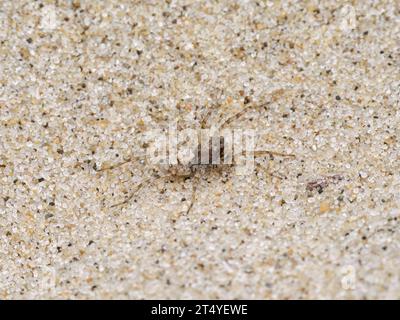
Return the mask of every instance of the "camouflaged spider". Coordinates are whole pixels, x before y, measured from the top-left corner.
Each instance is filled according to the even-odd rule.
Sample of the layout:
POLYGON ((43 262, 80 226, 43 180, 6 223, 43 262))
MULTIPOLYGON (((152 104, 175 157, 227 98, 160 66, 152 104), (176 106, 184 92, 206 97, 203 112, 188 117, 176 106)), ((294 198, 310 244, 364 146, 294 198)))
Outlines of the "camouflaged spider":
MULTIPOLYGON (((233 152, 230 156, 233 161, 228 164, 223 163, 227 154, 226 149, 225 138, 219 134, 220 131, 243 115, 251 108, 262 108, 277 100, 277 97, 281 95, 284 90, 278 89, 271 94, 272 100, 259 105, 252 105, 249 101, 245 101, 245 106, 238 112, 230 116, 214 129, 218 134, 212 132, 205 141, 206 146, 201 141, 193 146, 190 152, 192 156, 183 161, 178 156, 176 164, 170 164, 158 165, 156 169, 153 167, 153 175, 143 179, 139 184, 134 187, 132 192, 128 195, 124 201, 115 204, 110 207, 117 207, 129 203, 130 201, 141 188, 149 182, 164 178, 192 178, 197 180, 193 182, 191 201, 186 211, 186 215, 190 212, 196 199, 196 195, 198 180, 205 174, 211 170, 216 170, 221 171, 228 166, 230 167, 235 164, 238 156, 246 154, 244 150, 237 153, 233 152), (215 164, 216 157, 218 161, 215 164)), ((114 169, 135 161, 144 160, 142 156, 132 156, 124 161, 112 166, 98 169, 94 169, 98 172, 101 172, 114 169)), ((254 158, 268 155, 272 156, 291 157, 295 157, 293 154, 289 154, 265 150, 255 151, 252 154, 254 158)), ((208 110, 206 114, 200 121, 202 129, 205 129, 212 110, 208 110)))

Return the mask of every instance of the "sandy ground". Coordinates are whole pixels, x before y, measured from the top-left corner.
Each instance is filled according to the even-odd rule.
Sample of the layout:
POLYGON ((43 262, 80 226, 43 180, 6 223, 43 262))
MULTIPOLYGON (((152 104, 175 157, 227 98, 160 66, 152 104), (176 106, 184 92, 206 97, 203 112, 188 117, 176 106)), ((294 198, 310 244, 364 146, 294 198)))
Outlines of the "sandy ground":
POLYGON ((400 103, 400 6, 398 1, 94 1, 6 1, 0 1, 0 299, 73 298, 226 298, 272 299, 345 298, 400 298, 400 195, 399 153, 400 103), (296 155, 292 157, 260 157, 252 174, 240 176, 231 169, 209 170, 187 179, 157 179, 148 163, 136 160, 112 170, 97 171, 144 152, 148 146, 143 137, 151 130, 164 128, 177 119, 180 129, 200 127, 199 114, 209 114, 210 126, 251 104, 252 108, 229 126, 260 131, 257 147, 296 155), (112 207, 126 198, 145 177, 151 177, 126 205, 112 207), (196 194, 190 212, 193 186, 196 194))

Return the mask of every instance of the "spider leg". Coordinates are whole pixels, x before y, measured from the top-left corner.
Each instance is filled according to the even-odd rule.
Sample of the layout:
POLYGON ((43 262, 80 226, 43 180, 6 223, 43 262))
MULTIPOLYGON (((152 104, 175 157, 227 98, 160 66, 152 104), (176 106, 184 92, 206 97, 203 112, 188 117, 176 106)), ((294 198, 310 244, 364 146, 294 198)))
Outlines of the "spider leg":
MULTIPOLYGON (((158 177, 151 176, 145 179, 138 184, 137 184, 133 190, 125 200, 119 203, 117 203, 111 206, 111 208, 117 207, 125 204, 129 203, 132 199, 144 186, 148 184, 148 182, 152 180, 153 183, 161 179, 164 179, 169 177, 173 177, 173 175, 167 174, 168 175, 156 176, 158 177)), ((180 176, 180 178, 184 178, 187 176, 180 176)))
POLYGON ((201 117, 200 123, 200 127, 201 129, 205 129, 206 128, 208 124, 208 120, 210 117, 213 110, 213 106, 212 106, 207 110, 206 114, 201 117))
POLYGON ((286 176, 282 176, 276 173, 269 173, 272 177, 279 178, 277 179, 283 180, 287 178, 286 176))
MULTIPOLYGON (((269 155, 285 157, 295 158, 295 155, 293 154, 288 154, 284 153, 276 152, 266 150, 263 150, 259 151, 254 151, 254 158, 261 157, 265 155, 269 155)), ((283 180, 284 179, 286 179, 286 176, 283 176, 278 173, 275 173, 269 172, 267 173, 273 177, 283 180)), ((261 166, 258 164, 257 162, 257 166, 261 166)))
POLYGON ((274 177, 278 179, 282 180, 286 179, 286 176, 283 176, 276 172, 270 172, 266 169, 261 167, 261 164, 257 163, 256 162, 256 166, 262 169, 262 171, 267 175, 271 175, 269 176, 274 177))
POLYGON ((136 186, 129 196, 123 201, 119 203, 117 203, 113 205, 111 205, 111 208, 117 207, 126 204, 130 202, 130 201, 135 195, 146 183, 150 181, 153 177, 149 177, 141 182, 137 185, 136 186))
POLYGON ((117 164, 109 166, 110 167, 99 168, 101 169, 94 167, 95 171, 100 172, 105 171, 112 170, 116 168, 120 167, 126 164, 143 158, 143 156, 133 156, 135 157, 131 157, 117 164))
POLYGON ((278 89, 270 93, 271 100, 270 98, 270 100, 259 105, 255 105, 251 103, 247 105, 244 106, 242 110, 239 111, 233 115, 229 117, 224 121, 222 123, 219 128, 222 129, 234 121, 238 119, 248 111, 249 109, 254 108, 263 108, 270 104, 271 103, 276 101, 285 91, 284 89, 278 89))
MULTIPOLYGON (((253 151, 253 154, 254 158, 263 157, 267 155, 277 156, 284 157, 294 158, 297 157, 293 154, 290 154, 272 151, 266 150, 255 150, 257 151, 253 151)), ((245 156, 247 155, 247 151, 245 150, 242 151, 234 154, 234 158, 237 156, 242 155, 240 156, 245 156)))
POLYGON ((257 151, 254 151, 254 157, 261 157, 266 155, 270 155, 284 157, 288 157, 295 158, 295 155, 293 154, 289 154, 272 151, 266 150, 261 150, 257 151))
POLYGON ((228 118, 224 120, 220 126, 220 129, 222 129, 226 127, 227 125, 231 124, 231 123, 239 118, 247 112, 250 108, 254 108, 256 106, 252 105, 248 105, 244 107, 244 108, 233 115, 228 117, 228 118))
POLYGON ((196 200, 196 195, 198 183, 199 177, 196 175, 192 176, 194 177, 196 181, 192 181, 192 190, 191 201, 186 211, 186 215, 188 215, 193 207, 194 204, 196 200))

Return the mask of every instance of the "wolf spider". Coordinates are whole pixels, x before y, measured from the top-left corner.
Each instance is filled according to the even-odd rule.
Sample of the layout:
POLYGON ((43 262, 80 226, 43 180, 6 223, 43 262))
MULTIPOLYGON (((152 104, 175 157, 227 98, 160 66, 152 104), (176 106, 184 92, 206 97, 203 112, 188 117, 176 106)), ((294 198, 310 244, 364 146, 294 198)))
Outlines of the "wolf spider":
MULTIPOLYGON (((196 200, 197 187, 199 180, 203 175, 212 170, 216 170, 220 173, 225 168, 236 164, 237 156, 244 155, 244 151, 231 154, 233 162, 230 164, 221 163, 225 158, 226 153, 224 137, 219 135, 217 136, 212 133, 209 137, 205 147, 208 151, 206 156, 209 159, 204 159, 202 144, 200 141, 192 150, 194 156, 188 161, 183 162, 178 158, 176 164, 168 164, 163 167, 161 164, 155 171, 153 167, 153 174, 143 180, 133 188, 132 192, 128 195, 124 201, 112 205, 111 207, 117 207, 129 203, 136 194, 140 190, 149 182, 154 182, 160 179, 169 178, 174 178, 193 179, 192 186, 192 192, 191 201, 185 213, 189 214, 196 200), (213 163, 214 158, 210 158, 215 154, 219 155, 218 164, 213 163), (165 171, 161 176, 159 173, 160 171, 165 171), (205 164, 202 160, 208 160, 205 164)), ((230 116, 226 119, 216 128, 218 132, 234 121, 238 119, 247 112, 250 108, 264 108, 268 105, 277 100, 277 96, 282 95, 283 89, 278 89, 271 94, 271 100, 259 105, 254 105, 245 99, 245 106, 238 112, 230 116)), ((136 161, 143 160, 143 156, 132 156, 120 163, 103 168, 95 168, 96 172, 101 172, 115 169, 129 163, 136 161)), ((264 150, 259 151, 253 151, 254 158, 261 157, 268 155, 272 157, 276 156, 294 158, 296 155, 264 150)), ((201 128, 205 129, 212 110, 208 110, 205 115, 200 119, 201 128)), ((274 175, 276 177, 282 179, 282 177, 274 175)))

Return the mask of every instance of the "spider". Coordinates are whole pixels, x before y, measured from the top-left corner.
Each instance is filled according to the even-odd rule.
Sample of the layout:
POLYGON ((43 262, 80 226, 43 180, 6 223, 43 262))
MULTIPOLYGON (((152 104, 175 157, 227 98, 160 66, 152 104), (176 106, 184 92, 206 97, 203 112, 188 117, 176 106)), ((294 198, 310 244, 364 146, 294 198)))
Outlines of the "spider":
MULTIPOLYGON (((153 174, 143 180, 133 188, 132 192, 126 197, 124 201, 111 205, 111 208, 121 206, 129 203, 132 199, 145 185, 153 180, 153 184, 157 179, 174 178, 193 179, 191 200, 186 210, 186 214, 189 214, 196 200, 197 186, 200 178, 208 172, 216 170, 220 173, 228 167, 231 167, 237 164, 237 158, 241 156, 245 156, 246 152, 241 150, 239 152, 231 151, 227 151, 225 137, 218 133, 246 113, 250 108, 263 108, 275 101, 283 93, 283 89, 279 89, 272 92, 270 100, 262 104, 254 105, 245 99, 245 105, 240 111, 228 117, 212 130, 209 136, 190 148, 190 152, 191 156, 184 159, 177 157, 177 162, 174 164, 162 164, 152 168, 153 174), (225 163, 227 156, 231 157, 232 163, 225 163)), ((288 158, 294 158, 296 155, 266 150, 253 151, 252 155, 254 158, 261 157, 268 155, 272 157, 277 156, 288 158)), ((98 173, 114 169, 135 161, 143 160, 144 156, 132 156, 127 159, 117 164, 102 168, 94 168, 98 173)), ((200 127, 204 130, 208 125, 208 120, 211 114, 212 110, 208 110, 205 115, 201 118, 200 127)), ((282 179, 279 175, 275 177, 282 179)))

